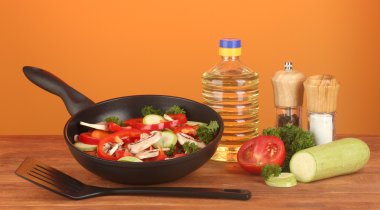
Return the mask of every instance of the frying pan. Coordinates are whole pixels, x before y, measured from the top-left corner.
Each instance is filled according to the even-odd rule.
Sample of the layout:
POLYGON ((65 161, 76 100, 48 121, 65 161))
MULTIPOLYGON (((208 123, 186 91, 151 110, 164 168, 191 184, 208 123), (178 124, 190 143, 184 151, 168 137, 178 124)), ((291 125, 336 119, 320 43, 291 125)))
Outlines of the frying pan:
POLYGON ((172 181, 185 176, 202 166, 205 162, 209 160, 214 153, 221 138, 223 131, 223 122, 219 114, 209 107, 203 104, 187 99, 178 97, 162 95, 135 95, 116 98, 96 103, 74 89, 52 74, 44 70, 35 67, 25 66, 23 71, 27 78, 36 85, 45 90, 60 97, 63 101, 71 117, 67 122, 64 128, 64 135, 65 141, 71 153, 78 163, 91 172, 106 179, 116 182, 128 184, 157 184, 172 181), (208 122, 212 120, 216 120, 220 126, 214 139, 204 148, 196 152, 186 156, 162 161, 137 163, 135 162, 122 162, 106 160, 95 157, 82 152, 73 146, 74 139, 74 135, 88 131, 88 128, 79 125, 80 121, 94 123, 102 121, 109 116, 117 116, 122 119, 134 118, 141 117, 140 109, 146 105, 151 105, 157 108, 166 109, 173 105, 177 105, 185 109, 189 120, 203 122, 208 122))

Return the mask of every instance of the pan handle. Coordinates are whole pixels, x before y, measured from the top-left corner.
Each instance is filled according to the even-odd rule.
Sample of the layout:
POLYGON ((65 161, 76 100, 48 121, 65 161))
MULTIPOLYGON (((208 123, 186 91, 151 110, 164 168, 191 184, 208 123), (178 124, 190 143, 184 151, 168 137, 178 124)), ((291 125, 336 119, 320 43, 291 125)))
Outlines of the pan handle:
POLYGON ((36 67, 26 66, 22 68, 26 77, 33 83, 43 89, 51 93, 60 97, 63 101, 68 111, 71 115, 74 115, 80 111, 85 109, 95 104, 94 102, 76 90, 71 87, 63 81, 54 75, 42 69, 36 67))

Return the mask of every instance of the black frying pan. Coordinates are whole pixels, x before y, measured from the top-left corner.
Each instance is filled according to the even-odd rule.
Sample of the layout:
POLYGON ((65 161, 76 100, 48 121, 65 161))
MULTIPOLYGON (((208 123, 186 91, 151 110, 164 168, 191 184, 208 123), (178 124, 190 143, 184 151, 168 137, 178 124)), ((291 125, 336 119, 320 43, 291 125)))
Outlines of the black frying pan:
POLYGON ((64 102, 68 111, 72 116, 67 122, 64 128, 64 135, 67 145, 75 159, 85 168, 95 174, 110 180, 121 183, 132 184, 157 184, 172 181, 182 177, 190 173, 198 168, 211 158, 215 151, 223 133, 223 122, 219 114, 209 107, 203 104, 187 99, 177 97, 161 95, 139 95, 116 98, 97 103, 95 103, 85 96, 74 89, 52 74, 44 70, 34 67, 23 67, 24 73, 28 79, 38 86, 47 91, 60 97, 64 102), (208 122, 212 120, 216 120, 220 126, 217 134, 212 142, 204 148, 197 152, 186 156, 163 161, 138 163, 132 162, 121 162, 105 160, 89 155, 73 147, 74 135, 87 131, 87 128, 79 125, 80 121, 95 123, 101 121, 106 117, 111 116, 117 116, 123 119, 141 117, 141 108, 146 105, 152 105, 158 108, 165 109, 173 105, 178 105, 184 108, 187 112, 187 118, 193 121, 208 122))

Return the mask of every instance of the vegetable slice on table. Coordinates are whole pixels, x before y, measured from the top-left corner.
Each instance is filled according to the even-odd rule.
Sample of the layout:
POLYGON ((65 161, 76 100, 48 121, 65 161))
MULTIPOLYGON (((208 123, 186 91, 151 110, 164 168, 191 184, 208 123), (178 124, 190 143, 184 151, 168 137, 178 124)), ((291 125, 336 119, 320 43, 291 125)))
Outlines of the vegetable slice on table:
POLYGON ((330 143, 313 147, 297 152, 292 158, 290 162, 290 170, 295 175, 297 180, 303 182, 309 182, 341 175, 353 173, 364 167, 368 161, 370 156, 370 150, 367 144, 361 140, 354 138, 344 138, 346 139, 336 140, 330 143))
POLYGON ((244 143, 240 148, 237 155, 238 162, 241 167, 247 171, 254 174, 260 175, 264 166, 271 163, 276 164, 280 166, 283 164, 285 157, 285 150, 284 143, 278 138, 274 136, 258 136, 249 141, 244 143))
POLYGON ((265 182, 268 186, 277 187, 292 187, 296 185, 297 185, 297 181, 294 175, 295 174, 289 173, 283 172, 285 173, 282 173, 278 176, 272 176, 265 180, 265 182))

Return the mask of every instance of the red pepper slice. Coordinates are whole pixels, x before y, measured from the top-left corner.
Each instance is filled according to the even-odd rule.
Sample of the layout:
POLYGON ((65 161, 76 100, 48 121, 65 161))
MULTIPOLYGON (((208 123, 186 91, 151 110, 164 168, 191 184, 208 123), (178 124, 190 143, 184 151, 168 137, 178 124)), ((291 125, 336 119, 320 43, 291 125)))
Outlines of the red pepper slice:
POLYGON ((119 125, 113 122, 107 122, 107 127, 109 131, 116 132, 124 129, 119 125))
POLYGON ((125 123, 126 125, 130 125, 132 127, 141 130, 149 131, 154 130, 162 130, 168 128, 175 127, 186 123, 187 121, 186 115, 184 114, 171 114, 173 115, 168 115, 174 120, 172 121, 167 121, 156 124, 143 124, 142 122, 142 118, 137 118, 126 120, 125 123))
POLYGON ((109 135, 109 133, 105 131, 101 130, 93 130, 91 133, 91 135, 92 137, 97 139, 101 139, 109 135))
POLYGON ((85 144, 96 145, 100 144, 99 143, 99 139, 93 137, 91 132, 87 132, 79 134, 79 141, 85 144))
POLYGON ((129 119, 124 121, 124 122, 126 126, 131 126, 135 124, 140 123, 142 124, 143 122, 143 118, 133 118, 129 119))
POLYGON ((126 130, 132 128, 129 126, 125 127, 121 127, 121 126, 113 122, 107 122, 107 126, 108 130, 112 132, 116 132, 122 130, 126 130))
POLYGON ((173 131, 175 133, 184 133, 192 136, 196 136, 196 133, 198 126, 185 125, 181 125, 181 126, 174 128, 173 131))
POLYGON ((120 139, 121 138, 128 136, 132 138, 137 138, 144 132, 139 130, 131 128, 132 129, 123 130, 116 132, 100 140, 98 145, 97 152, 99 158, 110 160, 116 160, 118 159, 117 156, 112 156, 104 152, 104 145, 109 142, 115 142, 115 138, 117 135, 120 139))

